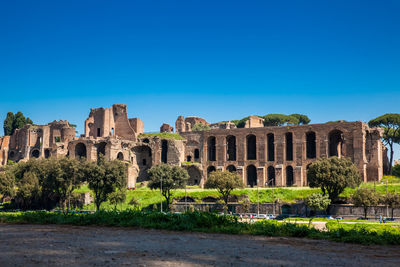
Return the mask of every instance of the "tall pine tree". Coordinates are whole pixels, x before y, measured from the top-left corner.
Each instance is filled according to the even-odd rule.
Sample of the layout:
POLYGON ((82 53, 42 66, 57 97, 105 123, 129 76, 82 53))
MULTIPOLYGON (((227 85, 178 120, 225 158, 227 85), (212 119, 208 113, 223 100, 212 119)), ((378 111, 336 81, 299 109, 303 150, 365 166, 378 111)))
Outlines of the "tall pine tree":
POLYGON ((13 112, 8 112, 7 115, 6 119, 4 121, 4 135, 8 136, 13 134, 16 129, 20 129, 24 127, 27 124, 33 124, 32 120, 28 117, 26 119, 22 112, 18 112, 15 114, 11 113, 13 112))

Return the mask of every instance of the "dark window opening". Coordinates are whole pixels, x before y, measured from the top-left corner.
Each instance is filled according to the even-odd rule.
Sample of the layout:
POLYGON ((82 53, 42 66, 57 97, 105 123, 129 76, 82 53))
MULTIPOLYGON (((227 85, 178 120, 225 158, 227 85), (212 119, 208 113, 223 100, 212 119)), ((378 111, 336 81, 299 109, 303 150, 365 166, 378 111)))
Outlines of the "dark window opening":
POLYGON ((45 158, 49 158, 50 156, 50 150, 49 149, 45 149, 44 154, 45 158))
POLYGON ((86 145, 82 143, 78 143, 75 147, 75 157, 78 159, 82 158, 86 158, 87 157, 86 146, 86 145))
POLYGON ((236 161, 236 137, 234 136, 229 136, 226 138, 227 148, 227 160, 230 161, 236 161))
POLYGON ((168 147, 168 141, 166 140, 162 140, 161 159, 162 163, 167 163, 168 147))
POLYGON ((97 137, 100 137, 101 135, 101 129, 99 128, 97 128, 97 137))
POLYGON ((191 162, 192 158, 189 154, 187 157, 187 162, 191 162))
POLYGON ((147 163, 146 159, 143 159, 142 162, 143 166, 146 166, 147 164, 147 163))
POLYGON ((216 138, 212 136, 208 138, 208 161, 216 161, 216 138))
POLYGON ((274 155, 275 155, 274 138, 274 134, 268 134, 267 137, 267 150, 268 148, 267 157, 268 161, 273 161, 275 160, 274 155))
POLYGON ((256 160, 257 156, 256 158, 256 136, 254 135, 251 135, 247 136, 247 160, 256 160))
POLYGON ((38 158, 39 158, 40 154, 39 150, 35 149, 37 150, 33 150, 31 154, 33 156, 31 157, 38 158))
POLYGON ((294 178, 293 167, 291 166, 287 166, 286 171, 286 186, 290 187, 291 186, 292 186, 294 182, 294 178))
POLYGON ((143 139, 144 144, 145 143, 149 143, 149 139, 148 138, 144 138, 146 139, 143 139))
POLYGON ((208 177, 210 173, 216 171, 216 168, 213 166, 209 166, 207 169, 207 177, 208 177))
POLYGON ((102 142, 96 145, 97 149, 97 156, 99 159, 100 155, 105 156, 106 152, 105 153, 106 147, 107 144, 104 142, 102 142))
POLYGON ((316 137, 315 132, 308 132, 306 135, 306 152, 307 158, 312 159, 312 158, 316 158, 316 137))
POLYGON ((236 167, 234 165, 230 165, 228 166, 227 167, 227 171, 232 172, 236 172, 236 167))
POLYGON ((291 133, 286 133, 285 137, 286 139, 286 160, 288 161, 292 161, 293 159, 293 134, 291 133))
POLYGON ((340 157, 342 155, 343 137, 343 132, 342 132, 338 130, 333 130, 335 131, 330 132, 329 137, 329 157, 334 156, 340 157))
POLYGON ((275 168, 273 166, 269 166, 267 170, 268 186, 275 186, 275 168))
POLYGON ((200 155, 199 154, 199 149, 195 149, 194 152, 194 156, 195 160, 199 159, 200 155))
POLYGON ((55 136, 57 137, 54 137, 56 143, 61 142, 61 137, 59 136, 55 136))
POLYGON ((117 159, 123 161, 124 159, 123 153, 121 152, 120 151, 117 155, 117 159))
POLYGON ((247 185, 251 187, 257 186, 257 170, 255 166, 253 165, 249 165, 247 168, 247 185))

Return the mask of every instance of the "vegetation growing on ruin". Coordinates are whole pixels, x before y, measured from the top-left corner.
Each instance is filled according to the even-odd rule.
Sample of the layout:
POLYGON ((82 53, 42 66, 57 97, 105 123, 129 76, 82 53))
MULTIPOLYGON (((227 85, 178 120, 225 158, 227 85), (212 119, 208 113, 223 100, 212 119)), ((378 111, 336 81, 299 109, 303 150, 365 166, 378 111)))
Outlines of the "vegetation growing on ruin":
MULTIPOLYGON (((309 118, 307 115, 299 114, 292 114, 288 115, 280 114, 269 114, 262 116, 258 115, 254 115, 264 119, 264 126, 275 126, 294 125, 298 125, 309 124, 311 120, 309 118)), ((249 115, 239 120, 231 120, 231 122, 235 124, 237 128, 244 128, 247 120, 249 119, 249 115)), ((228 121, 224 121, 222 122, 226 122, 228 121)))
POLYGON ((333 222, 326 223, 327 231, 323 231, 311 228, 304 224, 283 223, 272 220, 261 220, 251 224, 244 222, 240 222, 237 217, 227 216, 223 216, 211 213, 193 212, 189 212, 181 214, 175 214, 155 212, 144 212, 131 210, 127 210, 122 212, 112 211, 103 211, 90 214, 80 214, 74 213, 66 214, 38 211, 38 212, 4 213, 0 213, 0 222, 5 223, 57 224, 80 225, 119 226, 120 227, 135 227, 181 231, 234 234, 244 234, 270 236, 279 236, 305 238, 322 239, 340 242, 346 242, 366 244, 396 245, 400 245, 400 227, 392 224, 388 225, 348 224, 333 222))
POLYGON ((180 135, 176 133, 169 133, 166 132, 162 133, 143 133, 138 136, 138 138, 150 138, 157 137, 161 139, 167 139, 180 140, 184 140, 185 138, 180 135))
POLYGON ((192 131, 204 131, 209 130, 212 128, 209 125, 200 123, 197 123, 193 126, 192 131))

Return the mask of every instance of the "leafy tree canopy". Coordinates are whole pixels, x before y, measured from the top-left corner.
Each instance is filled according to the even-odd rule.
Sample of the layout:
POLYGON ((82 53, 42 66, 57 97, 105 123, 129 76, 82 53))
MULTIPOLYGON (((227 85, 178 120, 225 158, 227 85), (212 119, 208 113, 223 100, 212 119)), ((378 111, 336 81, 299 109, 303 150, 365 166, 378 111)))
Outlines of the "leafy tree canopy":
POLYGON ((204 131, 209 130, 211 129, 209 125, 200 123, 197 123, 193 126, 192 131, 204 131))
POLYGON ((162 189, 162 195, 165 197, 167 204, 168 209, 171 202, 172 192, 171 190, 180 188, 184 188, 186 182, 189 178, 188 172, 181 167, 177 166, 173 166, 166 164, 160 164, 154 166, 148 171, 149 175, 149 182, 148 186, 152 189, 162 189))
POLYGON ((311 120, 310 120, 308 116, 301 114, 292 114, 289 116, 297 118, 299 122, 298 124, 303 124, 301 125, 309 124, 311 120))
POLYGON ((390 155, 389 158, 389 174, 392 174, 392 167, 393 161, 394 151, 393 147, 394 143, 400 143, 400 114, 396 113, 388 113, 383 115, 369 121, 369 127, 380 127, 384 129, 384 133, 382 139, 382 140, 389 148, 390 155))
MULTIPOLYGON (((311 120, 306 115, 298 114, 285 115, 283 114, 268 114, 263 116, 255 115, 264 119, 264 126, 276 126, 293 125, 308 124, 311 120)), ((249 115, 239 120, 231 120, 237 127, 238 128, 244 128, 247 120, 249 119, 249 115)))
POLYGON ((331 157, 329 158, 321 158, 317 160, 311 164, 307 173, 307 177, 310 187, 320 187, 324 195, 328 194, 332 202, 333 202, 338 198, 339 194, 343 192, 346 187, 350 187, 354 188, 361 183, 361 177, 359 172, 355 165, 350 160, 346 158, 331 157))
POLYGON ((22 112, 18 112, 15 114, 11 113, 13 112, 8 112, 5 120, 4 121, 4 133, 7 137, 8 136, 12 135, 16 129, 20 129, 24 127, 27 124, 33 124, 32 120, 28 117, 26 119, 22 112))
POLYGON ((331 201, 328 196, 329 195, 323 195, 319 193, 314 193, 305 199, 306 204, 309 208, 315 212, 316 211, 322 210, 326 210, 329 205, 330 205, 331 201))
POLYGON ((364 187, 357 190, 356 191, 352 196, 352 200, 355 206, 363 207, 364 209, 364 217, 367 218, 367 212, 369 207, 377 205, 379 202, 379 196, 373 189, 365 187, 364 187))
POLYGON ((233 190, 233 189, 238 188, 243 188, 243 182, 239 176, 239 175, 233 172, 225 171, 213 171, 215 172, 211 172, 205 184, 205 188, 209 188, 216 189, 221 195, 225 203, 225 205, 227 205, 229 196, 233 190))

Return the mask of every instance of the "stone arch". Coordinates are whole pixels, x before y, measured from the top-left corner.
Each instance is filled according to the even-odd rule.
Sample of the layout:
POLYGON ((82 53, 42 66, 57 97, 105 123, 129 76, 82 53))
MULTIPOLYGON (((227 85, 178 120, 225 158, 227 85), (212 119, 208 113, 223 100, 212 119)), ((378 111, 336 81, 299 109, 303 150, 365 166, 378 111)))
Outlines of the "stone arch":
POLYGON ((227 171, 232 172, 236 172, 237 170, 235 166, 233 165, 228 165, 226 169, 227 171))
POLYGON ((195 166, 190 166, 187 170, 189 175, 189 179, 187 185, 192 186, 199 185, 201 181, 201 177, 202 177, 200 170, 195 166))
POLYGON ((166 140, 162 140, 161 145, 161 162, 163 163, 167 163, 168 161, 168 141, 166 140))
POLYGON ((275 161, 275 150, 274 139, 274 135, 273 133, 269 133, 268 135, 267 133, 267 160, 270 161, 275 161))
POLYGON ((328 136, 329 148, 329 157, 335 156, 340 157, 342 156, 342 148, 344 139, 342 131, 336 129, 331 131, 328 136))
POLYGON ((294 174, 293 167, 291 166, 287 166, 286 169, 286 186, 290 187, 291 186, 294 184, 294 174))
POLYGON ((87 158, 87 152, 86 145, 83 143, 78 143, 77 145, 76 143, 75 150, 75 157, 78 159, 83 158, 87 158))
POLYGON ((309 163, 306 167, 305 183, 305 186, 308 186, 309 185, 308 178, 308 173, 310 166, 312 163, 309 163))
POLYGON ((50 157, 50 150, 49 149, 45 149, 44 152, 44 156, 46 159, 50 157))
POLYGON ((101 142, 97 144, 96 143, 97 155, 98 159, 100 156, 101 155, 105 156, 106 154, 106 147, 107 143, 105 142, 101 142))
POLYGON ((315 132, 311 131, 306 133, 306 157, 309 159, 316 158, 316 136, 315 132))
POLYGON ((208 157, 208 161, 216 161, 216 138, 214 136, 210 136, 207 140, 208 157))
POLYGON ((253 187, 257 185, 257 170, 255 166, 253 165, 249 165, 246 170, 247 178, 247 185, 251 187, 253 187))
POLYGON ((207 169, 207 178, 211 172, 216 171, 216 170, 215 166, 209 166, 207 169))
POLYGON ((31 152, 31 157, 35 158, 39 158, 40 157, 40 153, 39 149, 33 149, 31 152))
POLYGON ((150 146, 144 145, 133 147, 132 150, 134 156, 134 160, 133 164, 136 164, 135 168, 136 167, 138 171, 137 176, 137 182, 141 182, 147 180, 148 176, 148 169, 150 169, 152 165, 152 155, 150 146))
POLYGON ((273 166, 269 166, 267 169, 267 175, 268 183, 267 181, 268 186, 275 186, 275 168, 273 166))
POLYGON ((227 156, 227 160, 230 161, 236 161, 236 138, 237 137, 230 135, 226 137, 226 142, 227 152, 226 150, 227 156))
POLYGON ((286 149, 286 161, 293 161, 293 133, 289 132, 288 131, 285 135, 286 149))
POLYGON ((119 152, 117 155, 117 159, 123 161, 124 160, 124 156, 122 152, 119 152))
POLYGON ((247 151, 247 160, 256 160, 257 158, 257 149, 256 140, 256 136, 252 134, 251 134, 246 137, 247 151))

